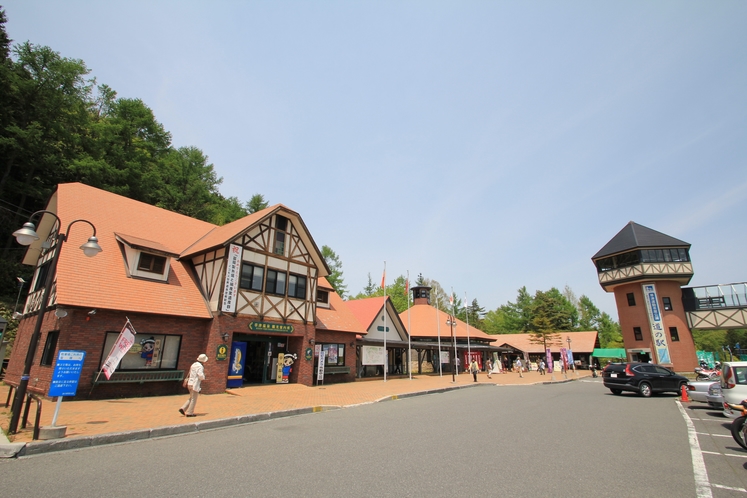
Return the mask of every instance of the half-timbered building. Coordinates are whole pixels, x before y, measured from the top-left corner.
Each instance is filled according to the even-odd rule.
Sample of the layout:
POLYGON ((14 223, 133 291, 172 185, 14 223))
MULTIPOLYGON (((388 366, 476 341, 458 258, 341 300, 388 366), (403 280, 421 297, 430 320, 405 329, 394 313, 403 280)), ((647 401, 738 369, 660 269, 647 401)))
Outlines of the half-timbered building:
MULTIPOLYGON (((318 326, 325 343, 349 345, 364 332, 323 277, 330 271, 300 215, 280 203, 223 226, 217 226, 78 183, 60 184, 50 199, 45 212, 32 220, 40 239, 30 245, 22 262, 36 267, 5 379, 9 384, 18 383, 39 312, 44 313, 28 390, 44 395, 48 391, 58 350, 86 351, 77 397, 108 397, 180 393, 182 376, 200 353, 208 354, 203 393, 223 392, 229 384, 292 382, 312 385, 318 326), (116 372, 108 379, 99 372, 128 319, 137 333, 134 345, 119 363, 116 372), (89 259, 76 248, 89 237, 92 226, 103 251, 89 259), (48 302, 42 305, 45 277, 58 251, 57 265, 48 302), (319 321, 317 310, 324 307, 325 324, 319 321), (57 234, 67 230, 64 248, 57 234), (337 312, 347 318, 336 320, 337 312)), ((355 365, 355 347, 337 349, 340 367, 355 365)))

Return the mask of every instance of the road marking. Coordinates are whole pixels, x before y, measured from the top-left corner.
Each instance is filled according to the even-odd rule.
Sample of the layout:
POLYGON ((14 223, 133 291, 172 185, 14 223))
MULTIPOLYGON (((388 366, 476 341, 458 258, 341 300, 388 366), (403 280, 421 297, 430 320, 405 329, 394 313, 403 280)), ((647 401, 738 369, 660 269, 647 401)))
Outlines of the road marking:
POLYGON ((708 498, 712 497, 712 493, 702 453, 700 449, 699 443, 693 422, 687 414, 682 406, 682 402, 678 401, 676 403, 681 414, 685 420, 688 431, 688 437, 690 445, 694 476, 696 485, 696 495, 700 498, 708 498))
POLYGON ((715 484, 711 484, 711 486, 716 488, 734 491, 737 491, 747 493, 747 489, 742 488, 738 488, 726 486, 715 484))
POLYGON ((747 454, 741 454, 725 453, 706 451, 702 451, 702 453, 706 454, 719 455, 736 457, 743 458, 747 458, 747 454))
POLYGON ((729 435, 715 434, 714 434, 698 432, 695 434, 704 435, 708 435, 714 437, 721 437, 728 438, 733 437, 729 435))

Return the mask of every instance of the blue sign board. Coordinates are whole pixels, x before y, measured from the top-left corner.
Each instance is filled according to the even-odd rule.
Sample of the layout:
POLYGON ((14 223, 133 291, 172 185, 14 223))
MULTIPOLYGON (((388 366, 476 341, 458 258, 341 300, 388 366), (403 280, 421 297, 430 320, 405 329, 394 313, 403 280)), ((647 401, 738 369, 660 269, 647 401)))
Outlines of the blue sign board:
POLYGON ((52 397, 59 396, 75 396, 86 352, 82 351, 60 350, 53 373, 48 396, 52 397))

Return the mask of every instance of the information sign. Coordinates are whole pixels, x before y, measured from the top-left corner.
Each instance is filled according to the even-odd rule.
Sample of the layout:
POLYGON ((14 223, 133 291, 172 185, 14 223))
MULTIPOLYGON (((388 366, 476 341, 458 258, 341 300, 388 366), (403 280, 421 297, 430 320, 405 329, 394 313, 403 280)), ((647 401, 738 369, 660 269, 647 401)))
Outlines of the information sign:
POLYGON ((59 396, 75 396, 85 357, 85 351, 60 350, 58 356, 53 373, 48 396, 52 397, 59 396))

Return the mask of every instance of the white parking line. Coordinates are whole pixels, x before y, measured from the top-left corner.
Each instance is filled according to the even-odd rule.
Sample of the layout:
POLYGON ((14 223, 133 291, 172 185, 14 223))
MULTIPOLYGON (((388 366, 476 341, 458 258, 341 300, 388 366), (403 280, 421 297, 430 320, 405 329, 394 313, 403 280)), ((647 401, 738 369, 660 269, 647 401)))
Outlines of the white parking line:
POLYGON ((688 435, 691 451, 691 455, 696 486, 696 495, 700 498, 712 498, 712 493, 702 453, 700 449, 698 438, 692 421, 685 411, 680 401, 676 402, 681 414, 685 420, 688 431, 688 435))
POLYGON ((742 488, 738 488, 726 486, 715 484, 711 484, 711 486, 716 488, 734 491, 742 492, 747 493, 747 489, 742 488))
POLYGON ((706 451, 702 451, 703 454, 721 455, 742 458, 747 458, 747 454, 741 454, 725 453, 706 451))
POLYGON ((708 433, 696 432, 696 434, 708 436, 717 437, 731 438, 733 436, 728 435, 718 434, 712 434, 708 433))

